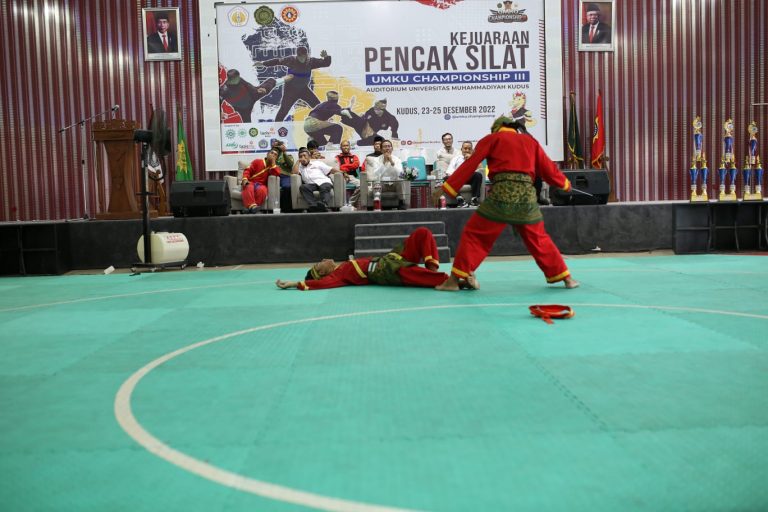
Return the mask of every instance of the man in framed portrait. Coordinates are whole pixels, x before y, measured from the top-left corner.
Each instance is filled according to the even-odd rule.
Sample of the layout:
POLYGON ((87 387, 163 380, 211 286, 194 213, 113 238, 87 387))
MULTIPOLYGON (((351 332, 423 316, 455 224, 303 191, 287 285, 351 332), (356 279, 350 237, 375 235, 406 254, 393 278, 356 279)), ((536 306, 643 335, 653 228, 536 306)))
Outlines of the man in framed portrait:
POLYGON ((602 21, 600 7, 599 3, 587 3, 585 10, 585 16, 587 23, 582 26, 581 33, 581 44, 610 44, 612 35, 611 26, 602 21))
POLYGON ((156 31, 148 36, 146 41, 148 53, 178 53, 178 40, 176 34, 170 31, 170 16, 168 12, 164 11, 154 11, 154 19, 156 31))

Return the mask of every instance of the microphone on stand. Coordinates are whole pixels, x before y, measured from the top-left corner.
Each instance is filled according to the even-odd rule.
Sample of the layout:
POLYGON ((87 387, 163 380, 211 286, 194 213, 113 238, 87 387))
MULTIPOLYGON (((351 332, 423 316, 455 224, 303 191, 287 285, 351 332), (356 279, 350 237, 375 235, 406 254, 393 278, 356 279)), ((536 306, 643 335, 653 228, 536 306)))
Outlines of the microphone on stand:
POLYGON ((111 109, 112 114, 113 118, 115 117, 116 113, 120 108, 119 104, 115 104, 111 109))

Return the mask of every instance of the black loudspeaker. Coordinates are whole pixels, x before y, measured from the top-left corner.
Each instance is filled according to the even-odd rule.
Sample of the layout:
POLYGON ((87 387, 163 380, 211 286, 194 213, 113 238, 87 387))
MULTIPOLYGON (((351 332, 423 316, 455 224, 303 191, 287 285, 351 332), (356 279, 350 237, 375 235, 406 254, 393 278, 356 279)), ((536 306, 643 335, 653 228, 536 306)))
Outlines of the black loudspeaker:
POLYGON ((230 193, 225 181, 212 181, 180 181, 172 183, 170 194, 170 204, 174 217, 217 216, 225 216, 230 214, 230 193))
POLYGON ((564 192, 553 187, 550 187, 550 199, 552 204, 557 206, 570 205, 583 205, 606 204, 610 193, 610 183, 607 170, 603 169, 583 169, 579 170, 562 170, 563 174, 570 180, 572 187, 592 195, 594 197, 574 191, 568 192, 564 192))

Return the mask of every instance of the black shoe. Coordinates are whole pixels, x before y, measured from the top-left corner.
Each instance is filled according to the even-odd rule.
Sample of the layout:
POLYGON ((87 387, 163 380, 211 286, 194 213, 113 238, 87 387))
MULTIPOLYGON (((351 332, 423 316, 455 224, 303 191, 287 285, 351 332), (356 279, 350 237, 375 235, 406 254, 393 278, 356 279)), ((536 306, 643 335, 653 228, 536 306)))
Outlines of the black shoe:
POLYGON ((466 208, 469 206, 461 195, 457 195, 456 198, 456 208, 466 208))
POLYGON ((471 206, 475 207, 479 206, 480 202, 479 198, 477 197, 472 197, 470 203, 471 206))

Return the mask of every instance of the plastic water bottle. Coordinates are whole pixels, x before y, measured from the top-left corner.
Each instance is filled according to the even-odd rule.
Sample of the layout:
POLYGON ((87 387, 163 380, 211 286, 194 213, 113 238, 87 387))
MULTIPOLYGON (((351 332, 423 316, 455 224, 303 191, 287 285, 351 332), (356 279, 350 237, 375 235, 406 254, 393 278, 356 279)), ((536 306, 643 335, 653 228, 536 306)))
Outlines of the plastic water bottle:
POLYGON ((374 207, 374 211, 381 211, 381 194, 377 189, 374 194, 374 199, 373 203, 374 207))
POLYGON ((273 214, 279 214, 281 213, 280 202, 279 197, 278 197, 275 202, 274 208, 273 210, 273 214))
POLYGON ((444 194, 441 194, 440 198, 439 199, 439 209, 443 210, 447 209, 447 203, 446 198, 444 194))

